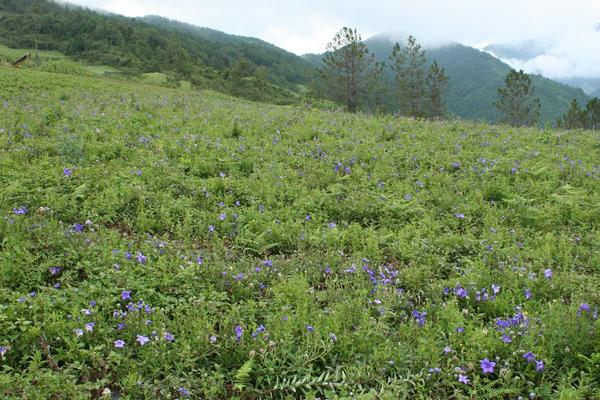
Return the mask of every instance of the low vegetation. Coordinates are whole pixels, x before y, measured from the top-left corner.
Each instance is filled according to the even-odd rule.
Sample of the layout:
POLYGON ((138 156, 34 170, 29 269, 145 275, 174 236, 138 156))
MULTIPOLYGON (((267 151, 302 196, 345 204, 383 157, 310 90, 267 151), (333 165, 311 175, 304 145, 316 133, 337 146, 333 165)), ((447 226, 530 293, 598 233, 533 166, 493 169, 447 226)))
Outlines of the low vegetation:
POLYGON ((326 398, 389 399, 596 398, 600 395, 599 272, 600 170, 597 132, 530 129, 451 121, 423 122, 393 117, 320 111, 303 106, 274 106, 235 99, 215 92, 172 89, 144 83, 0 67, 0 382, 2 398, 207 398, 326 398))

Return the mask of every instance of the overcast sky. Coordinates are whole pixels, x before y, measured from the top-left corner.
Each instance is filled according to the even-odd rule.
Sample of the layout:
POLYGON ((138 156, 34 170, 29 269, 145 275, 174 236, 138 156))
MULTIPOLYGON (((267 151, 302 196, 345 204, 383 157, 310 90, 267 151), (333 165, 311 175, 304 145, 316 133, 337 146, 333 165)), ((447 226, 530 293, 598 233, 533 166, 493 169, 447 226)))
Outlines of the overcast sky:
POLYGON ((356 27, 364 38, 383 32, 395 32, 399 34, 414 34, 420 42, 429 43, 456 41, 477 47, 488 44, 538 38, 551 38, 553 45, 547 56, 524 64, 531 72, 541 72, 550 77, 573 76, 600 76, 600 29, 596 29, 600 21, 600 0, 373 0, 369 1, 337 0, 281 0, 277 1, 255 0, 70 0, 71 3, 97 8, 129 16, 158 15, 234 34, 257 37, 298 54, 323 51, 327 43, 339 28, 346 26, 356 27))

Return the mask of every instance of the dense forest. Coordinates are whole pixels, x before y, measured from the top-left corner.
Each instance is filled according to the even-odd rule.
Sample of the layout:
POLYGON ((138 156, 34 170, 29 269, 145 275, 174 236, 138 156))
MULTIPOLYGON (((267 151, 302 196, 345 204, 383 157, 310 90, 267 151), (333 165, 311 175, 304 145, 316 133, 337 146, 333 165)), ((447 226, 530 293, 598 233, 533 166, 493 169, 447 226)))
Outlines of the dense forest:
POLYGON ((59 5, 49 1, 29 0, 0 0, 0 40, 10 47, 23 48, 38 48, 42 50, 58 50, 73 58, 91 63, 113 66, 132 74, 148 72, 164 72, 176 77, 188 80, 200 87, 206 87, 249 98, 279 102, 289 102, 293 93, 301 90, 300 85, 309 81, 315 69, 299 57, 260 40, 229 35, 214 30, 199 28, 158 17, 132 18, 94 12, 77 6, 59 5))

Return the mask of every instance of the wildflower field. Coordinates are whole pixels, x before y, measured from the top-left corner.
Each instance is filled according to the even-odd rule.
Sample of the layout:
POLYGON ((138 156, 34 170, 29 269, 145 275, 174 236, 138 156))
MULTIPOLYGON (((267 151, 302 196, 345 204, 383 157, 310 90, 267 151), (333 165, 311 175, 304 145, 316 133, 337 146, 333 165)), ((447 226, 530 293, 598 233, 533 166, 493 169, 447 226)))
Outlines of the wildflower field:
POLYGON ((512 128, 460 122, 422 122, 390 117, 375 117, 245 102, 214 93, 170 89, 106 79, 0 68, 0 397, 10 399, 264 399, 268 398, 375 399, 600 399, 600 166, 600 139, 596 133, 512 128))

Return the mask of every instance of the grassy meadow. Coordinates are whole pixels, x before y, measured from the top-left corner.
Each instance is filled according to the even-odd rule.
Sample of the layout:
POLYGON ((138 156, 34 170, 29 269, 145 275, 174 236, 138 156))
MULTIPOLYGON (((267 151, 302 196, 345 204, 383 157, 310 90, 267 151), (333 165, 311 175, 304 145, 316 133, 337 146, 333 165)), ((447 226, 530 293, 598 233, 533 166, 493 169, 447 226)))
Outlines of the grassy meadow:
POLYGON ((0 397, 10 399, 267 399, 591 399, 600 398, 600 138, 594 132, 521 129, 458 121, 432 122, 321 111, 306 106, 274 106, 235 99, 213 92, 169 89, 148 83, 0 67, 0 397))

